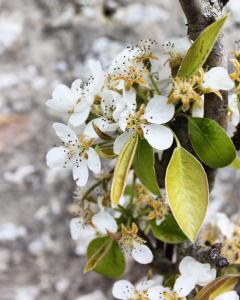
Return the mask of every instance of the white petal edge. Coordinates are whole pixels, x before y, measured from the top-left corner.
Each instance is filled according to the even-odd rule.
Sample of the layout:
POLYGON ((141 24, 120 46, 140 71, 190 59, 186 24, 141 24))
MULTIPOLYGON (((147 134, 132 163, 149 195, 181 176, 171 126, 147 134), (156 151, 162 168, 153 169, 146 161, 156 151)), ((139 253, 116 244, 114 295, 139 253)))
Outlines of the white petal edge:
POLYGON ((101 162, 99 157, 97 153, 94 149, 90 147, 87 153, 88 153, 88 166, 91 171, 96 174, 99 174, 101 170, 101 162))
POLYGON ((67 143, 76 144, 78 140, 77 136, 73 130, 64 124, 60 123, 53 123, 53 127, 55 131, 57 136, 64 142, 67 143))
POLYGON ((76 182, 77 185, 81 187, 85 186, 87 183, 89 174, 88 169, 87 162, 84 160, 83 159, 81 163, 80 161, 80 168, 81 172, 79 177, 77 181, 76 182))
POLYGON ((123 133, 119 136, 118 136, 114 142, 113 150, 115 154, 119 155, 124 146, 134 133, 132 132, 134 131, 129 131, 131 132, 125 132, 123 133))
POLYGON ((191 291, 195 288, 196 282, 194 277, 182 275, 176 279, 174 286, 174 291, 177 293, 178 297, 185 297, 190 294, 191 291))
POLYGON ((223 293, 218 296, 213 299, 215 300, 238 300, 240 299, 236 291, 230 291, 223 293))
POLYGON ((164 286, 158 285, 153 287, 152 287, 148 289, 147 295, 149 300, 165 300, 166 298, 164 296, 163 292, 165 291, 169 291, 169 289, 167 288, 162 287, 164 286))

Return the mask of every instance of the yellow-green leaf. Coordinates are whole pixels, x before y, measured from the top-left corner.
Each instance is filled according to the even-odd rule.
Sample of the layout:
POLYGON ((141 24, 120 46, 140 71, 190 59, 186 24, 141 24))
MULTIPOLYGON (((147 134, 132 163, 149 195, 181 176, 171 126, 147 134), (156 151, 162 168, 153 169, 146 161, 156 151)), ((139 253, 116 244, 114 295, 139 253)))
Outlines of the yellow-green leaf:
POLYGON ((166 172, 166 189, 168 201, 173 214, 179 226, 187 237, 193 242, 195 241, 200 228, 204 220, 207 211, 209 194, 208 189, 208 183, 206 174, 202 166, 197 159, 182 147, 178 146, 174 151, 166 172))
POLYGON ((226 292, 233 290, 238 281, 240 276, 235 274, 233 275, 226 275, 219 277, 200 290, 200 291, 196 296, 194 300, 212 300, 219 295, 226 292))
POLYGON ((227 19, 227 15, 212 24, 205 29, 199 36, 195 41, 188 51, 181 64, 179 69, 178 76, 185 78, 188 78, 198 71, 201 66, 203 65, 210 53, 216 41, 223 26, 227 19))
POLYGON ((98 264, 108 252, 110 249, 112 245, 113 241, 112 239, 106 239, 92 254, 89 258, 87 263, 84 269, 84 273, 91 271, 96 268, 98 264))
POLYGON ((115 158, 118 156, 113 152, 113 148, 109 146, 101 146, 97 145, 95 148, 96 151, 101 158, 108 159, 110 160, 115 158))
POLYGON ((116 165, 114 171, 113 179, 111 189, 111 197, 112 205, 115 206, 119 203, 120 198, 123 194, 126 183, 127 176, 133 161, 135 154, 138 142, 138 135, 134 134, 130 139, 124 146, 117 160, 116 165))
POLYGON ((230 164, 230 167, 236 170, 239 170, 240 168, 240 157, 236 157, 234 161, 230 164))

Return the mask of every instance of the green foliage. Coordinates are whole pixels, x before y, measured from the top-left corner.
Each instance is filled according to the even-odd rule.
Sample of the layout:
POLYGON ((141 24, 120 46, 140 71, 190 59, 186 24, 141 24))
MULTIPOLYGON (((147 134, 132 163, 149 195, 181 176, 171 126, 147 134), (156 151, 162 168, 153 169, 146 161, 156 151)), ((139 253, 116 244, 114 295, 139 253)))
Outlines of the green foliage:
POLYGON ((145 139, 141 140, 139 140, 135 156, 134 163, 133 162, 135 173, 142 183, 146 187, 154 194, 160 196, 160 192, 156 177, 154 166, 154 154, 153 149, 145 139))
POLYGON ((227 19, 227 15, 212 24, 205 29, 198 37, 190 48, 183 60, 181 64, 179 69, 178 76, 185 78, 191 77, 194 73, 198 71, 201 66, 203 65, 210 53, 214 45, 223 26, 227 19))
POLYGON ((137 147, 138 141, 138 135, 136 134, 135 133, 125 145, 120 154, 118 158, 115 166, 112 184, 111 189, 111 196, 112 206, 116 206, 119 202, 120 198, 122 195, 124 191, 125 186, 128 173, 133 161, 137 147))
POLYGON ((88 262, 85 268, 85 272, 93 270, 98 273, 111 278, 117 278, 123 274, 125 269, 125 259, 123 254, 117 242, 113 240, 109 237, 100 237, 102 238, 97 238, 92 241, 89 245, 87 250, 87 254, 88 262))
POLYGON ((228 165, 235 159, 236 155, 236 151, 232 142, 222 127, 213 120, 206 118, 192 118, 188 117, 188 129, 191 142, 194 149, 196 153, 203 162, 210 167, 215 168, 219 168, 224 167, 228 165))
POLYGON ((113 148, 110 146, 104 146, 96 145, 95 149, 98 154, 101 158, 110 160, 115 158, 118 156, 113 152, 113 148))
POLYGON ((165 218, 165 220, 159 225, 156 224, 155 220, 151 222, 151 226, 153 234, 156 238, 164 242, 171 244, 175 244, 180 243, 186 240, 187 240, 187 238, 179 227, 177 223, 172 214, 168 214, 165 218))
POLYGON ((179 145, 174 151, 167 169, 166 178, 166 187, 167 197, 173 214, 178 224, 186 236, 193 242, 195 242, 198 232, 204 220, 208 205, 208 186, 207 177, 201 164, 187 151, 179 145))

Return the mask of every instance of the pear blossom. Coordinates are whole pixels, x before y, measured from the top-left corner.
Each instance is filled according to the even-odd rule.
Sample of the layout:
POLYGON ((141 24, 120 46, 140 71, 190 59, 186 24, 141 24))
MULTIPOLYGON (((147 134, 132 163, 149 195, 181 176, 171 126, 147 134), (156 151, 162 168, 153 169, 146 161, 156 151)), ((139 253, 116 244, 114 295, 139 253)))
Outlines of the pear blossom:
POLYGON ((90 220, 86 220, 83 216, 74 218, 70 221, 70 230, 71 236, 73 240, 77 240, 81 238, 82 234, 87 231, 89 234, 94 236, 97 233, 99 233, 106 236, 107 232, 116 233, 118 229, 117 223, 116 222, 114 218, 108 213, 104 211, 100 211, 92 216, 90 220))
POLYGON ((83 130, 79 137, 76 134, 71 128, 61 123, 54 123, 53 126, 57 135, 63 142, 63 146, 53 147, 55 148, 50 149, 46 156, 47 164, 50 168, 58 168, 65 167, 70 164, 72 167, 73 179, 77 181, 77 185, 83 186, 87 183, 89 175, 88 169, 94 173, 99 175, 101 168, 101 164, 100 159, 97 153, 93 147, 91 147, 93 143, 93 139, 85 135, 83 130))
POLYGON ((92 105, 97 97, 99 97, 103 87, 105 78, 105 75, 102 69, 100 62, 89 61, 89 67, 92 73, 87 83, 82 87, 82 80, 78 79, 73 82, 70 88, 65 85, 61 84, 57 86, 54 90, 52 94, 52 99, 49 99, 46 103, 46 105, 55 110, 61 112, 69 114, 69 123, 73 126, 78 126, 84 123, 87 119, 89 115, 92 105))
POLYGON ((238 103, 237 95, 235 93, 230 95, 229 96, 229 118, 233 125, 236 126, 237 126, 240 121, 240 107, 238 103))
POLYGON ((215 225, 223 236, 229 239, 232 237, 234 230, 234 225, 231 221, 226 214, 219 212, 215 215, 215 216, 213 220, 212 219, 212 224, 215 225))
POLYGON ((131 229, 129 230, 124 226, 122 224, 122 236, 119 242, 120 245, 125 253, 130 254, 135 261, 141 264, 147 264, 151 263, 153 259, 153 255, 152 252, 149 247, 145 245, 145 241, 137 235, 138 229, 138 228, 134 222, 131 229))
POLYGON ((192 44, 190 39, 188 36, 184 36, 184 37, 177 38, 166 41, 161 45, 163 53, 166 54, 170 55, 172 57, 177 56, 181 56, 181 57, 185 56, 188 50, 191 46, 192 44))
POLYGON ((223 293, 213 299, 214 300, 238 300, 240 299, 236 291, 229 291, 224 293, 223 293))
POLYGON ((193 258, 189 256, 185 256, 179 265, 179 270, 181 275, 178 277, 174 285, 174 290, 180 298, 181 297, 185 297, 194 289, 195 285, 204 286, 208 284, 216 278, 216 270, 212 268, 212 270, 210 264, 204 264, 200 263, 193 258))
POLYGON ((128 110, 124 110, 121 114, 119 121, 119 126, 123 133, 117 137, 114 143, 114 153, 119 154, 125 143, 130 139, 132 135, 136 132, 146 139, 152 147, 158 150, 164 150, 168 148, 172 145, 173 139, 173 134, 170 129, 163 125, 164 124, 171 120, 174 115, 174 105, 168 103, 167 97, 156 95, 148 102, 147 107, 141 106, 139 111, 135 112, 128 110))

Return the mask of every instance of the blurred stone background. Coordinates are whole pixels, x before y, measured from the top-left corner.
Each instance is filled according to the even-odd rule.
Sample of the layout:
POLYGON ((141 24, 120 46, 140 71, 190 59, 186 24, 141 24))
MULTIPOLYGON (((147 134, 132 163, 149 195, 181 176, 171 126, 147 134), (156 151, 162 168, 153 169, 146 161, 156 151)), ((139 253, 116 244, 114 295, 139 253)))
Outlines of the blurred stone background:
MULTIPOLYGON (((51 127, 52 121, 61 120, 58 114, 48 110, 44 103, 51 95, 52 89, 60 82, 67 84, 79 77, 86 79, 88 75, 86 63, 89 58, 99 59, 106 67, 110 61, 125 45, 143 38, 153 38, 160 42, 172 37, 183 36, 186 32, 185 19, 177 0, 120 0, 116 1, 92 0, 0 0, 0 163, 1 167, 0 180, 0 300, 87 300, 112 299, 111 294, 112 281, 95 274, 81 275, 85 260, 79 255, 79 250, 70 238, 68 227, 69 220, 68 207, 72 201, 74 184, 68 172, 54 172, 45 167, 45 153, 57 140, 51 127)), ((239 184, 240 172, 225 168, 219 173, 213 194, 210 215, 221 208, 231 214, 237 210, 240 197, 239 184)), ((226 45, 229 50, 233 49, 235 40, 239 39, 240 16, 236 11, 226 27, 226 45)), ((140 278, 139 274, 131 273, 129 277, 140 278)))

